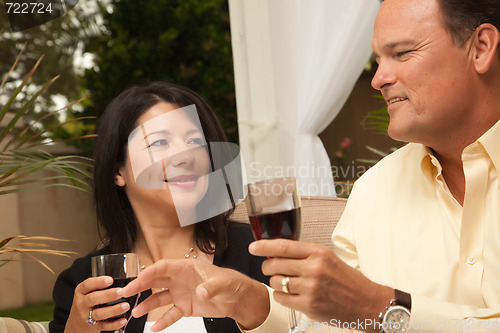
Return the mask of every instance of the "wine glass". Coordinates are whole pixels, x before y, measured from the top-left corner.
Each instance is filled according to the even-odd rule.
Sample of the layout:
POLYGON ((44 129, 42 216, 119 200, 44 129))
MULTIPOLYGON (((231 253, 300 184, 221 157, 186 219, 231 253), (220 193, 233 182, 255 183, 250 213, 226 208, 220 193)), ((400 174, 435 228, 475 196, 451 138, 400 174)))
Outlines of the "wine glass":
MULTIPOLYGON (((266 239, 284 238, 294 240, 299 240, 301 232, 301 202, 297 178, 291 177, 287 178, 279 178, 251 183, 246 185, 247 191, 246 204, 252 230, 255 240, 266 239)), ((295 311, 290 308, 289 329, 289 333, 299 333, 295 311)))
MULTIPOLYGON (((138 276, 139 272, 139 265, 137 253, 118 253, 116 254, 111 254, 95 256, 91 258, 91 264, 92 276, 95 277, 105 275, 113 278, 113 284, 106 289, 113 288, 124 287, 138 276)), ((114 301, 99 305, 97 307, 111 306, 123 302, 129 303, 130 307, 126 313, 106 319, 107 322, 121 318, 127 318, 127 324, 131 317, 132 310, 137 304, 139 294, 137 294, 130 297, 118 299, 114 301)), ((116 333, 122 333, 125 331, 126 325, 124 327, 114 331, 116 333)))

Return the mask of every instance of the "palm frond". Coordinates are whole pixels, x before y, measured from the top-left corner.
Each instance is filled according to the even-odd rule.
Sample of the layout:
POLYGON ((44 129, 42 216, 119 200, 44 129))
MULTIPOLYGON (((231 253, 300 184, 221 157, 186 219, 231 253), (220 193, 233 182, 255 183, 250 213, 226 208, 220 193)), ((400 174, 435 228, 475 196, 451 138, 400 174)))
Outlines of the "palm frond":
MULTIPOLYGON (((56 125, 41 131, 35 135, 31 136, 33 137, 28 138, 24 141, 19 142, 18 147, 24 144, 26 144, 33 141, 47 133, 48 133, 67 124, 82 120, 89 119, 95 119, 95 117, 93 116, 81 116, 83 117, 74 118, 66 121, 62 123, 59 123, 56 125)), ((88 135, 84 137, 87 138, 95 137, 95 135, 88 135)), ((29 146, 31 147, 37 145, 41 143, 37 143, 37 144, 29 146)), ((47 142, 42 143, 46 145, 47 142)), ((83 138, 83 135, 82 137, 79 138, 83 138)), ((76 138, 71 138, 74 139, 76 138)))
MULTIPOLYGON (((387 132, 390 119, 386 106, 381 108, 377 109, 370 112, 363 118, 362 123, 364 128, 375 131, 377 133, 383 135, 387 135, 387 132)), ((375 96, 375 98, 379 99, 383 99, 383 97, 379 95, 375 96)))
POLYGON ((12 240, 18 237, 19 236, 12 236, 7 238, 6 238, 1 241, 0 242, 0 249, 10 242, 12 240))
MULTIPOLYGON (((83 190, 88 190, 92 159, 79 156, 54 156, 42 148, 53 142, 45 139, 48 133, 71 122, 75 122, 88 118, 81 117, 62 122, 55 117, 61 110, 66 110, 82 100, 71 103, 60 109, 46 114, 27 126, 21 123, 36 103, 38 98, 57 80, 58 75, 51 79, 30 95, 28 91, 28 82, 32 79, 43 58, 43 54, 25 76, 20 84, 10 95, 5 105, 0 108, 0 167, 0 195, 56 186, 60 186, 83 190), (20 106, 13 107, 15 101, 22 92, 30 97, 20 106), (48 176, 39 176, 42 170, 50 171, 48 176), (55 121, 55 125, 44 125, 45 120, 55 121), (6 119, 8 114, 11 119, 6 119)), ((52 269, 33 254, 67 256, 75 252, 49 249, 47 242, 62 241, 61 239, 43 236, 31 236, 17 235, 0 240, 0 255, 6 255, 0 259, 0 268, 10 261, 17 261, 12 256, 18 254, 28 257, 53 273, 52 269)), ((0 96, 6 83, 20 60, 25 44, 19 54, 10 70, 6 74, 0 85, 0 96)), ((92 137, 93 135, 80 136, 80 138, 92 137)))
POLYGON ((6 263, 14 261, 22 261, 11 257, 14 254, 21 254, 26 256, 54 274, 54 271, 45 263, 32 254, 40 254, 61 256, 68 257, 72 254, 76 254, 76 252, 70 251, 46 249, 50 246, 43 242, 60 242, 65 240, 52 237, 40 236, 31 236, 17 235, 0 240, 0 255, 9 255, 9 257, 4 259, 0 258, 0 267, 4 266, 6 263))
MULTIPOLYGON (((368 150, 382 158, 397 150, 397 147, 391 147, 388 152, 377 149, 373 147, 367 146, 365 146, 368 150)), ((380 159, 357 159, 357 161, 363 163, 371 164, 373 165, 377 163, 380 159)))
POLYGON ((11 145, 15 144, 15 148, 18 148, 26 144, 31 141, 39 139, 46 133, 50 131, 63 126, 68 123, 85 119, 90 119, 96 117, 82 117, 75 119, 71 119, 63 123, 59 123, 51 128, 39 131, 39 132, 27 137, 28 138, 23 139, 26 135, 32 128, 38 124, 43 124, 43 121, 47 119, 56 115, 62 111, 82 101, 82 98, 67 105, 61 108, 44 115, 38 119, 33 122, 29 124, 21 131, 17 134, 13 136, 11 140, 5 145, 4 150, 8 149, 11 145))
MULTIPOLYGON (((28 189, 37 189, 55 186, 67 186, 81 190, 87 190, 89 187, 87 182, 90 178, 91 160, 78 156, 54 156, 44 151, 43 147, 54 142, 46 139, 46 135, 52 131, 73 122, 76 122, 93 117, 81 117, 62 122, 58 121, 56 117, 58 113, 69 108, 82 100, 70 103, 64 107, 41 116, 30 124, 23 126, 23 130, 17 130, 22 119, 29 111, 38 98, 54 83, 58 76, 50 80, 35 92, 27 102, 12 113, 10 109, 16 98, 25 88, 39 66, 43 58, 43 54, 31 69, 0 111, 0 124, 8 113, 13 115, 4 127, 0 128, 0 142, 5 142, 0 148, 0 195, 24 191, 28 189), (42 170, 49 170, 54 172, 56 176, 40 177, 32 177, 35 173, 42 170), (56 119, 55 125, 47 126, 43 129, 43 122, 47 120, 53 121, 56 119), (63 179, 67 182, 59 182, 63 179)), ((6 76, 4 82, 17 64, 22 53, 22 50, 12 68, 6 76)), ((94 135, 87 135, 79 138, 88 138, 94 135)))
POLYGON ((384 157, 388 155, 388 153, 378 149, 368 146, 366 146, 367 149, 372 152, 381 157, 384 157))
POLYGON ((26 46, 26 43, 24 43, 13 65, 7 73, 4 79, 0 85, 0 89, 2 89, 5 84, 17 65, 23 53, 26 46))
POLYGON ((16 150, 2 153, 1 155, 0 166, 0 188, 33 184, 37 184, 37 186, 28 188, 13 188, 6 191, 0 191, 1 194, 20 192, 27 189, 44 188, 54 186, 68 186, 80 190, 84 190, 88 189, 88 183, 86 179, 90 178, 91 159, 78 156, 60 156, 56 157, 48 153, 41 150, 37 151, 29 150, 16 150), (49 170, 57 174, 54 176, 50 176, 34 178, 27 178, 40 170, 49 170), (68 180, 70 184, 55 182, 59 180, 68 180), (86 169, 82 168, 84 165, 86 169))
MULTIPOLYGON (((14 137, 12 139, 7 145, 8 146, 17 141, 16 147, 19 147, 32 140, 39 138, 49 130, 41 131, 33 136, 29 137, 24 140, 20 140, 32 127, 38 124, 42 124, 44 120, 50 117, 54 116, 60 112, 69 108, 76 104, 78 104, 85 99, 81 98, 79 100, 72 102, 61 108, 54 111, 48 113, 39 118, 24 128, 24 130, 14 137)), ((59 126, 56 125, 57 128, 64 124, 58 124, 59 126)))
MULTIPOLYGON (((11 95, 7 103, 2 109, 0 112, 0 119, 2 119, 10 108, 12 104, 21 91, 22 91, 29 81, 38 67, 42 60, 44 56, 42 54, 35 64, 28 73, 27 73, 22 82, 11 95)), ((12 71, 13 67, 12 68, 12 69, 8 72, 4 81, 6 81, 12 71)))
MULTIPOLYGON (((377 109, 370 112, 363 118, 362 123, 365 129, 373 130, 375 133, 387 136, 388 134, 388 128, 390 120, 390 117, 387 110, 387 107, 384 107, 377 109)), ((380 150, 370 146, 366 146, 367 149, 376 155, 382 158, 389 154, 397 149, 397 147, 390 148, 388 152, 380 150)), ((357 159, 358 162, 370 164, 376 164, 380 159, 357 159)), ((377 94, 374 98, 384 100, 383 96, 377 94)))

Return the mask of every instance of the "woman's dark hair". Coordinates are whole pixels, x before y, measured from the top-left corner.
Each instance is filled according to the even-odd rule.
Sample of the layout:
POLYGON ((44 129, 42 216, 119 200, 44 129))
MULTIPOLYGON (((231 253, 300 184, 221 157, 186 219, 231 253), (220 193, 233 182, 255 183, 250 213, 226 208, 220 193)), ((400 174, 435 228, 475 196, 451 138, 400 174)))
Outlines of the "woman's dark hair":
MULTIPOLYGON (((141 115, 155 105, 161 102, 166 102, 182 107, 195 104, 205 138, 207 143, 227 141, 224 132, 216 115, 206 101, 190 89, 167 82, 157 82, 146 86, 134 86, 124 91, 109 103, 99 123, 98 134, 94 149, 94 175, 93 179, 94 201, 98 221, 105 229, 104 245, 110 246, 110 251, 118 253, 131 251, 136 237, 136 217, 123 188, 115 184, 115 176, 118 168, 126 164, 128 139, 129 135, 137 126, 137 122, 141 115)), ((232 210, 195 224, 194 238, 197 246, 205 253, 212 253, 216 251, 223 251, 227 246, 226 221, 232 210)))

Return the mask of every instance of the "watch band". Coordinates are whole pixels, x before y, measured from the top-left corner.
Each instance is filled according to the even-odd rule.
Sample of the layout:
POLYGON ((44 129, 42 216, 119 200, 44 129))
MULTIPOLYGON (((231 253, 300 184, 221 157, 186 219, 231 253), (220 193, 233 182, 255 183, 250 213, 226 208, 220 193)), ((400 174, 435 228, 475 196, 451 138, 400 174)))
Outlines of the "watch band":
POLYGON ((384 321, 386 314, 390 309, 399 308, 403 307, 408 314, 411 310, 411 296, 410 294, 397 289, 395 289, 395 298, 391 300, 389 305, 387 306, 383 312, 380 312, 379 317, 381 328, 380 333, 386 333, 386 332, 383 326, 384 325, 384 321))
POLYGON ((406 307, 407 309, 411 311, 411 295, 398 289, 395 289, 395 296, 396 304, 399 305, 406 307))

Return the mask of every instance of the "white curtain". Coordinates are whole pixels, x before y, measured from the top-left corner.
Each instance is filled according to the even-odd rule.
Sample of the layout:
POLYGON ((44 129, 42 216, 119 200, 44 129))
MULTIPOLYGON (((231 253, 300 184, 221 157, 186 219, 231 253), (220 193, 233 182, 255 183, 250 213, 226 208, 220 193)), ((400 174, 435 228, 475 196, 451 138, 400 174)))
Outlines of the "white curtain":
POLYGON ((369 58, 371 53, 370 43, 374 19, 380 3, 375 0, 229 0, 240 141, 247 179, 251 181, 266 178, 286 176, 299 176, 302 195, 317 196, 335 196, 330 161, 318 134, 325 129, 340 111, 369 58))

